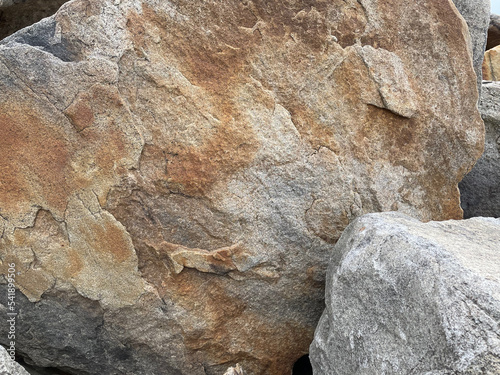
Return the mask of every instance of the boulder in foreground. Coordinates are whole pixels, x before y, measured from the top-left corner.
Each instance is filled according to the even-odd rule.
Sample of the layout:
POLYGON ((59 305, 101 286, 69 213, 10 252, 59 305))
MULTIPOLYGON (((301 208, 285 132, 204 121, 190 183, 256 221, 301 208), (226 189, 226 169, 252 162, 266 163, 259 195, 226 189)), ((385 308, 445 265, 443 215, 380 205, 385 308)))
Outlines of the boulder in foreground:
POLYGON ((334 264, 329 270, 327 276, 326 306, 310 349, 310 358, 316 375, 398 374, 500 374, 500 220, 491 218, 475 218, 464 221, 452 221, 423 223, 398 213, 366 215, 352 223, 343 234, 335 249, 344 253, 340 267, 334 264))

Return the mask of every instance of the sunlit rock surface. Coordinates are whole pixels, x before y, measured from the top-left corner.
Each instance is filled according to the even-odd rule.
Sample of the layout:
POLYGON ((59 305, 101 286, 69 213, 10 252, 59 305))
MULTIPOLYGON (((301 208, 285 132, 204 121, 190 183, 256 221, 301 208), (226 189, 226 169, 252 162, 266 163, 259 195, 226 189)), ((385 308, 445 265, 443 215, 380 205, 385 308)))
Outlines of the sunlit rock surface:
POLYGON ((367 212, 397 210, 425 221, 462 218, 457 184, 483 151, 483 126, 476 107, 477 95, 467 27, 454 6, 446 1, 409 2, 365 0, 301 1, 236 1, 212 2, 133 0, 76 0, 63 5, 57 14, 5 39, 0 45, 0 251, 3 274, 9 261, 17 266, 19 321, 18 351, 40 366, 61 367, 67 371, 112 374, 219 374, 239 362, 247 374, 288 374, 296 360, 306 354, 323 307, 324 277, 328 261, 338 262, 341 255, 333 247, 345 227, 355 218, 367 212))

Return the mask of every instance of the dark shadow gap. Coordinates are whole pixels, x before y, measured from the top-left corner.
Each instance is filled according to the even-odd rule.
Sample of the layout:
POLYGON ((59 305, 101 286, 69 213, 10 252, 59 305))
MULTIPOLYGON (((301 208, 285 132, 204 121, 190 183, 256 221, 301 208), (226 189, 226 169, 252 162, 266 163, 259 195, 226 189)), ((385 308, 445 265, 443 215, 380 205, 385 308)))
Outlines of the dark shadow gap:
POLYGON ((488 30, 487 41, 486 50, 488 50, 500 45, 500 15, 492 14, 490 16, 490 22, 488 30))
POLYGON ((16 362, 20 364, 30 375, 70 375, 70 374, 61 370, 56 368, 44 367, 40 367, 32 365, 29 364, 25 362, 23 358, 19 356, 18 358, 16 355, 16 362))
POLYGON ((11 5, 0 7, 0 40, 10 35, 23 28, 31 25, 39 21, 56 13, 59 8, 69 0, 10 0, 11 5))
POLYGON ((309 359, 309 355, 304 355, 297 360, 293 366, 292 375, 312 375, 313 373, 312 367, 309 359))

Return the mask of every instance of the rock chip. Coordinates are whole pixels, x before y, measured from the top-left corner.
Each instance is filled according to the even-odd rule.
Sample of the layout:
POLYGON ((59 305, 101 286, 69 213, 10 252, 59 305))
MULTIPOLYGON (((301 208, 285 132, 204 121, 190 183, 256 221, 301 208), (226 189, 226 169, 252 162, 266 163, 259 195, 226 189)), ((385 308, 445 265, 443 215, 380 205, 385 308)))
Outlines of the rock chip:
POLYGON ((310 358, 316 375, 396 374, 500 374, 500 220, 489 218, 475 218, 467 220, 422 223, 399 213, 368 214, 357 220, 346 229, 336 246, 336 250, 345 253, 339 267, 336 262, 332 263, 327 275, 326 308, 318 326, 310 350, 310 358))
MULTIPOLYGON (((368 0, 297 1, 75 0, 64 4, 55 15, 5 38, 0 44, 0 270, 15 262, 20 316, 18 347, 35 364, 79 373, 221 375, 230 363, 240 363, 248 375, 290 373, 295 361, 306 354, 323 307, 325 270, 329 259, 340 260, 333 246, 350 221, 367 212, 399 210, 423 220, 462 218, 457 185, 483 151, 483 125, 476 107, 477 97, 466 24, 452 3, 439 0, 412 2, 368 0)), ((5 337, 0 324, 0 342, 5 337)))
MULTIPOLYGON (((485 150, 483 154, 469 174, 467 174, 459 185, 461 193, 461 202, 465 217, 468 218, 477 216, 496 217, 500 217, 500 82, 485 82, 483 85, 482 96, 480 104, 480 111, 485 124, 486 133, 485 150)), ((496 48, 487 52, 494 52, 496 48)))
POLYGON ((488 32, 490 24, 490 13, 491 5, 490 0, 453 0, 455 5, 467 23, 470 35, 473 54, 473 63, 477 78, 477 87, 479 92, 481 91, 482 71, 482 65, 488 36, 488 32))
POLYGON ((0 345, 0 375, 29 375, 29 373, 19 364, 12 359, 7 351, 4 347, 0 345))

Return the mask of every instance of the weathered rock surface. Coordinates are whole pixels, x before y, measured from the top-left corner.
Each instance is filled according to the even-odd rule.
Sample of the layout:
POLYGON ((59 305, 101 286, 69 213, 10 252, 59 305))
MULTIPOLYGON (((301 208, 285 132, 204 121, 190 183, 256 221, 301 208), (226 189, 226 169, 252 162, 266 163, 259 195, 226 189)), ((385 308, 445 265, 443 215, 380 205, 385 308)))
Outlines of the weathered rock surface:
POLYGON ((33 24, 44 18, 52 15, 59 9, 61 5, 69 0, 0 0, 0 40, 23 28, 33 24))
POLYGON ((239 362, 248 375, 289 373, 295 361, 306 353, 323 308, 325 270, 328 258, 340 259, 333 246, 347 224, 361 214, 376 211, 399 210, 424 220, 462 218, 457 184, 483 151, 483 126, 476 107, 477 97, 465 23, 451 3, 445 1, 409 2, 365 0, 303 1, 229 1, 219 2, 112 0, 76 0, 63 5, 56 15, 6 38, 0 46, 0 248, 3 272, 8 261, 17 263, 20 315, 18 350, 40 366, 62 367, 69 372, 115 374, 219 374, 239 362))
POLYGON ((467 220, 423 223, 398 213, 368 214, 352 223, 345 231, 336 246, 336 251, 344 253, 340 266, 334 262, 327 272, 326 306, 309 352, 315 375, 398 374, 472 374, 491 375, 500 373, 500 220, 489 218, 475 218, 467 220))
POLYGON ((6 349, 0 345, 0 375, 29 375, 29 373, 20 365, 16 362, 12 360, 6 349))
POLYGON ((482 67, 490 23, 490 16, 491 4, 490 0, 453 0, 455 5, 467 23, 470 35, 473 54, 473 64, 477 77, 477 87, 479 92, 481 91, 482 73, 482 67))
POLYGON ((500 45, 500 16, 495 14, 491 14, 490 17, 490 25, 489 23, 487 42, 486 50, 488 50, 500 45))
POLYGON ((459 185, 461 193, 462 207, 466 218, 478 216, 495 217, 500 217, 500 82, 484 82, 483 87, 482 96, 480 106, 480 111, 485 124, 486 133, 485 148, 484 153, 473 168, 470 173, 465 176, 463 180, 459 185))
POLYGON ((500 81, 500 45, 485 52, 483 64, 482 68, 483 74, 483 79, 487 81, 500 81))

